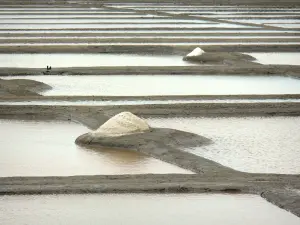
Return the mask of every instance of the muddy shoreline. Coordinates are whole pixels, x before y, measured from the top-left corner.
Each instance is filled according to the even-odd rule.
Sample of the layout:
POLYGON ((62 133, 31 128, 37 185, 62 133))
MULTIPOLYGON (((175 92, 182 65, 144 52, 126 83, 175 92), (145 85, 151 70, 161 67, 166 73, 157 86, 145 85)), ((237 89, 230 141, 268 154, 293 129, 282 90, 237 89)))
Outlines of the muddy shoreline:
POLYGON ((202 75, 200 74, 209 75, 219 75, 219 76, 228 74, 231 75, 262 75, 266 76, 279 75, 285 76, 284 75, 295 77, 300 77, 300 66, 282 65, 262 65, 250 63, 247 62, 246 65, 241 63, 240 65, 235 65, 239 63, 234 63, 234 65, 222 65, 222 64, 207 66, 208 65, 194 66, 146 66, 136 67, 132 66, 124 67, 84 67, 78 68, 74 67, 66 68, 52 68, 51 72, 46 72, 46 69, 12 68, 0 68, 0 76, 11 76, 38 75, 82 75, 80 76, 87 75, 158 75, 202 75))
MULTIPOLYGON (((120 54, 124 53, 137 54, 151 54, 166 55, 171 54, 180 55, 184 56, 191 51, 196 47, 200 47, 207 52, 300 52, 300 45, 292 43, 288 45, 272 44, 266 45, 262 44, 264 43, 258 44, 253 43, 252 45, 237 45, 233 44, 210 46, 201 46, 201 44, 189 44, 185 46, 168 45, 164 46, 158 45, 148 45, 144 46, 134 45, 126 46, 118 44, 113 44, 109 46, 102 45, 96 46, 80 45, 80 44, 72 46, 68 45, 55 46, 55 44, 48 46, 36 46, 32 45, 24 46, 0 46, 0 53, 116 53, 120 54)), ((248 32, 256 32, 250 30, 248 32)), ((222 36, 221 32, 218 36, 222 36)), ((109 35, 115 35, 114 33, 109 35)), ((84 30, 81 31, 84 33, 84 30)))
POLYGON ((171 100, 261 100, 272 99, 285 100, 300 99, 300 94, 271 94, 269 95, 172 95, 166 96, 168 95, 156 96, 101 96, 82 96, 84 95, 78 96, 0 96, 0 103, 11 102, 16 102, 37 101, 68 101, 72 102, 81 101, 131 101, 154 100, 162 100, 166 101, 171 100))
POLYGON ((195 175, 185 175, 177 174, 171 175, 131 175, 109 176, 83 176, 61 177, 8 177, 0 178, 0 195, 46 194, 73 194, 96 193, 100 194, 111 193, 206 193, 247 194, 255 194, 260 195, 272 203, 300 217, 299 203, 300 199, 299 195, 290 195, 286 187, 288 182, 289 188, 300 189, 300 175, 283 175, 261 174, 247 174, 235 173, 227 176, 195 175))
POLYGON ((300 103, 188 103, 184 104, 174 104, 128 105, 102 106, 79 106, 27 105, 0 105, 0 119, 7 119, 54 120, 72 121, 80 123, 92 129, 96 129, 111 117, 124 111, 129 111, 141 117, 147 118, 152 117, 232 117, 255 116, 300 116, 300 103))

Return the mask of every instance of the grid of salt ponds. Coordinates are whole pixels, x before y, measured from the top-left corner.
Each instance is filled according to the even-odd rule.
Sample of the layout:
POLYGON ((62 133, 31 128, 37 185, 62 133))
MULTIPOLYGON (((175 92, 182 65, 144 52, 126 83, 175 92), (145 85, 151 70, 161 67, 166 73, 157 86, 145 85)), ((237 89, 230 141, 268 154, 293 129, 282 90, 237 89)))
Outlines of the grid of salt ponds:
MULTIPOLYGON (((113 34, 116 33, 123 33, 127 34, 134 33, 159 33, 163 30, 167 32, 168 29, 174 29, 169 33, 186 33, 185 29, 191 29, 187 32, 197 33, 201 33, 205 32, 200 28, 213 28, 205 33, 246 33, 252 32, 263 33, 288 33, 281 30, 275 31, 254 29, 260 25, 246 26, 239 24, 233 24, 224 22, 220 23, 213 23, 208 20, 177 19, 170 17, 164 17, 145 12, 136 12, 133 10, 125 12, 117 8, 109 10, 105 8, 72 8, 68 7, 62 8, 46 8, 42 7, 26 8, 11 8, 7 7, 0 10, 0 18, 2 18, 0 28, 0 33, 14 33, 18 34, 35 33, 58 33, 62 34, 67 32, 74 33, 95 33, 104 32, 113 34), (238 28, 248 28, 249 30, 238 30, 238 28), (19 18, 17 19, 11 19, 7 17, 19 18), (76 30, 68 31, 68 29, 78 29, 76 30), (234 30, 229 31, 225 28, 234 30), (89 30, 80 30, 82 29, 91 29, 89 30), (50 18, 56 17, 55 20, 50 18)), ((17 42, 16 40, 11 41, 12 43, 3 43, 0 46, 50 46, 55 45, 59 46, 72 45, 91 45, 95 46, 108 45, 257 45, 261 44, 266 45, 280 45, 299 44, 299 42, 292 41, 280 42, 273 42, 271 38, 259 39, 257 42, 239 41, 228 43, 221 42, 217 43, 208 41, 202 42, 192 38, 187 42, 175 42, 170 38, 161 39, 157 38, 153 38, 154 42, 145 42, 140 39, 128 43, 125 38, 111 42, 105 41, 101 42, 102 38, 99 38, 99 42, 82 41, 83 38, 78 38, 74 37, 75 41, 52 43, 53 41, 42 38, 45 43, 40 43, 40 40, 32 43, 22 43, 26 41, 17 42)), ((273 8, 267 9, 240 7, 190 7, 171 5, 163 5, 149 4, 132 4, 133 9, 139 9, 175 12, 186 12, 193 13, 202 12, 214 13, 212 12, 258 13, 263 10, 274 13, 298 13, 299 9, 287 9, 273 8)), ((71 41, 70 35, 66 34, 64 38, 71 41)), ((131 5, 119 5, 127 7, 131 5)), ((115 3, 109 6, 116 6, 115 3)), ((114 38, 112 34, 111 38, 114 38)))
POLYGON ((254 61, 263 64, 268 64, 287 65, 300 65, 300 53, 293 53, 277 52, 274 52, 270 53, 245 53, 252 56, 256 58, 258 60, 254 61))
POLYGON ((247 99, 225 100, 217 99, 215 100, 114 100, 110 101, 90 100, 68 101, 63 101, 43 100, 21 101, 7 101, 1 102, 0 100, 0 105, 73 105, 71 106, 78 105, 83 105, 87 106, 92 105, 98 106, 117 105, 141 105, 164 104, 175 104, 198 103, 293 103, 300 102, 300 99, 247 99))
POLYGON ((158 127, 167 127, 186 131, 198 134, 212 139, 213 143, 207 146, 187 149, 185 150, 197 155, 216 161, 224 165, 244 172, 261 173, 275 173, 300 174, 300 117, 251 117, 207 118, 203 117, 193 118, 181 118, 155 118, 147 119, 151 126, 158 127))
POLYGON ((98 220, 103 224, 124 224, 139 225, 166 224, 179 225, 184 221, 185 224, 223 224, 238 225, 242 224, 247 225, 265 225, 266 223, 274 225, 298 225, 300 219, 294 215, 275 206, 258 196, 250 195, 198 194, 131 194, 83 194, 79 195, 34 195, 0 196, 0 212, 3 212, 2 218, 2 222, 7 225, 34 224, 62 224, 69 225, 96 224, 98 220))
MULTIPOLYGON (((119 174, 131 174, 152 173, 156 174, 173 173, 191 173, 191 172, 153 158, 131 151, 123 149, 118 150, 103 148, 99 149, 95 148, 86 148, 75 144, 75 139, 80 135, 89 132, 87 128, 80 124, 60 121, 32 121, 10 120, 0 120, 0 129, 1 137, 0 142, 1 146, 0 151, 0 177, 15 176, 60 176, 83 175, 95 175, 104 174, 108 175, 119 174)), ((3 218, 1 215, 1 222, 3 225, 3 218)))
MULTIPOLYGON (((209 76, 179 75, 175 76, 161 75, 145 75, 141 76, 137 75, 120 75, 114 76, 109 75, 71 76, 52 76, 18 76, 17 79, 30 79, 40 81, 49 85, 54 88, 42 94, 45 95, 82 95, 86 96, 88 95, 131 96, 142 96, 173 95, 206 95, 263 94, 300 94, 300 80, 288 77, 272 76, 209 76)), ((1 77, 4 79, 10 79, 13 77, 1 77)))
MULTIPOLYGON (((148 9, 160 11, 171 14, 186 14, 198 16, 200 15, 205 17, 206 15, 211 18, 214 18, 214 15, 208 15, 214 13, 217 17, 222 17, 227 14, 239 14, 238 16, 243 13, 242 17, 249 17, 249 19, 233 20, 228 19, 228 21, 240 23, 251 23, 259 25, 265 23, 266 25, 275 26, 283 28, 300 28, 300 24, 289 24, 294 23, 300 21, 297 19, 293 20, 289 19, 290 20, 284 20, 285 22, 281 24, 277 24, 276 20, 272 20, 264 22, 263 20, 250 20, 251 13, 264 13, 264 16, 272 16, 273 13, 280 14, 278 13, 289 15, 299 15, 300 9, 296 8, 291 9, 281 8, 261 8, 229 7, 199 7, 195 6, 191 7, 180 6, 182 7, 168 6, 159 6, 137 5, 131 5, 126 6, 121 6, 123 7, 136 10, 146 10, 148 9)), ((231 15, 230 17, 235 17, 235 15, 231 15)))
POLYGON ((198 65, 183 61, 181 56, 167 55, 159 56, 161 55, 147 55, 125 54, 0 54, 0 67, 32 68, 46 68, 47 64, 54 68, 57 67, 92 67, 115 66, 175 66, 198 65))

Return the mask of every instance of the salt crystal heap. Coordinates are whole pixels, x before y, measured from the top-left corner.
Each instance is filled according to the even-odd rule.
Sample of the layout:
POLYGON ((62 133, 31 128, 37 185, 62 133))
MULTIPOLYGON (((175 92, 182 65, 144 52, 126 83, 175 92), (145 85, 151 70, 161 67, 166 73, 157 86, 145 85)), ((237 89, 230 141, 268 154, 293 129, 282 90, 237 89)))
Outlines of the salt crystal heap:
POLYGON ((110 119, 101 126, 95 131, 90 133, 94 136, 120 136, 148 131, 150 128, 146 121, 129 112, 123 112, 116 115, 110 119))
POLYGON ((193 50, 193 51, 186 55, 186 57, 200 56, 201 55, 204 53, 205 53, 205 51, 198 47, 193 50))

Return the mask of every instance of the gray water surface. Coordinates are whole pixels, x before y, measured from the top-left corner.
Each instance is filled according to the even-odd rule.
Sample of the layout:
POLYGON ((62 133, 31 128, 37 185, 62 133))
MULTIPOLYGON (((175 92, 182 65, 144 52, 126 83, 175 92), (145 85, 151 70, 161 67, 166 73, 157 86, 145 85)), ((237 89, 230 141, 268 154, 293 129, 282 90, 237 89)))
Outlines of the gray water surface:
POLYGON ((191 148, 185 150, 192 153, 212 160, 237 170, 246 172, 259 173, 300 174, 300 117, 245 117, 239 118, 235 117, 223 118, 207 118, 203 117, 187 118, 180 117, 178 118, 148 118, 147 120, 151 126, 158 127, 165 127, 187 131, 201 135, 211 139, 215 143, 203 147, 191 148))
POLYGON ((277 52, 273 52, 269 53, 245 53, 252 56, 256 58, 257 60, 254 62, 262 63, 260 64, 281 65, 300 65, 300 53, 295 53, 277 52))
POLYGON ((53 53, 49 54, 0 54, 0 67, 32 68, 44 68, 48 65, 52 67, 89 67, 112 66, 175 66, 196 65, 182 60, 182 56, 166 55, 168 56, 160 55, 148 55, 126 54, 70 54, 66 54, 53 53))
MULTIPOLYGON (((300 94, 300 80, 288 77, 274 76, 232 76, 228 75, 220 76, 209 76, 181 75, 172 76, 164 75, 157 75, 153 76, 149 75, 128 75, 124 76, 120 75, 109 75, 69 76, 52 76, 18 76, 17 79, 30 79, 39 81, 50 85, 53 89, 42 93, 45 95, 93 95, 126 96, 181 95, 201 95, 256 94, 300 94)), ((1 77, 4 79, 11 79, 16 77, 1 77)))
POLYGON ((260 196, 246 195, 196 194, 166 194, 162 195, 156 194, 88 194, 81 195, 46 195, 0 196, 0 214, 2 223, 6 225, 17 225, 32 224, 36 225, 53 224, 75 225, 92 224, 103 224, 114 225, 121 224, 142 225, 165 224, 180 225, 184 224, 231 225, 264 225, 268 224, 277 225, 299 225, 300 219, 292 214, 279 208, 264 200, 260 196))

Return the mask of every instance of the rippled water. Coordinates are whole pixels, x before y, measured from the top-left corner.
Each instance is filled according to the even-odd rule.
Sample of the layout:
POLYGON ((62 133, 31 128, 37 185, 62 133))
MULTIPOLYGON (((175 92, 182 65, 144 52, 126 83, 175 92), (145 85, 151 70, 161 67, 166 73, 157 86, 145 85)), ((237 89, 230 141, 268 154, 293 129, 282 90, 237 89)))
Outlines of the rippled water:
POLYGON ((277 207, 257 196, 247 195, 193 194, 182 194, 178 195, 170 194, 161 195, 153 194, 110 194, 101 195, 91 194, 89 195, 60 195, 0 196, 0 210, 2 223, 6 225, 41 224, 63 224, 67 225, 98 224, 128 224, 137 225, 170 224, 177 225, 181 224, 238 225, 263 225, 267 224, 278 225, 299 225, 300 219, 292 214, 277 207))
POLYGON ((0 142, 0 177, 11 176, 68 176, 72 175, 119 174, 162 173, 190 173, 190 172, 167 163, 146 156, 132 151, 122 150, 86 148, 75 145, 75 139, 80 135, 89 131, 82 125, 65 122, 46 122, 20 121, 0 120, 0 133, 1 137, 0 142))
POLYGON ((241 171, 257 173, 277 173, 300 174, 300 117, 256 117, 234 118, 206 118, 200 117, 198 118, 158 118, 146 119, 151 125, 157 127, 167 127, 196 133, 212 139, 214 143, 210 145, 186 150, 193 153, 218 162, 224 165, 241 171))
POLYGON ((47 66, 56 67, 89 67, 112 66, 177 66, 192 65, 196 65, 182 60, 182 56, 177 56, 171 55, 167 56, 153 55, 122 54, 62 54, 54 53, 52 54, 0 54, 0 67, 8 67, 31 68, 46 68, 47 66))
MULTIPOLYGON (((164 75, 157 75, 153 76, 149 75, 128 75, 124 76, 120 75, 114 76, 109 75, 73 76, 52 76, 18 76, 17 79, 30 79, 40 81, 50 85, 54 88, 42 94, 47 95, 99 95, 122 96, 165 95, 200 95, 255 94, 300 94, 300 80, 287 77, 273 76, 209 76, 181 75, 172 76, 164 75)), ((10 79, 13 77, 2 77, 5 79, 10 79)))
POLYGON ((278 52, 275 52, 271 53, 246 53, 256 58, 257 59, 256 62, 263 64, 269 64, 288 65, 300 65, 300 53, 292 53, 278 52))

